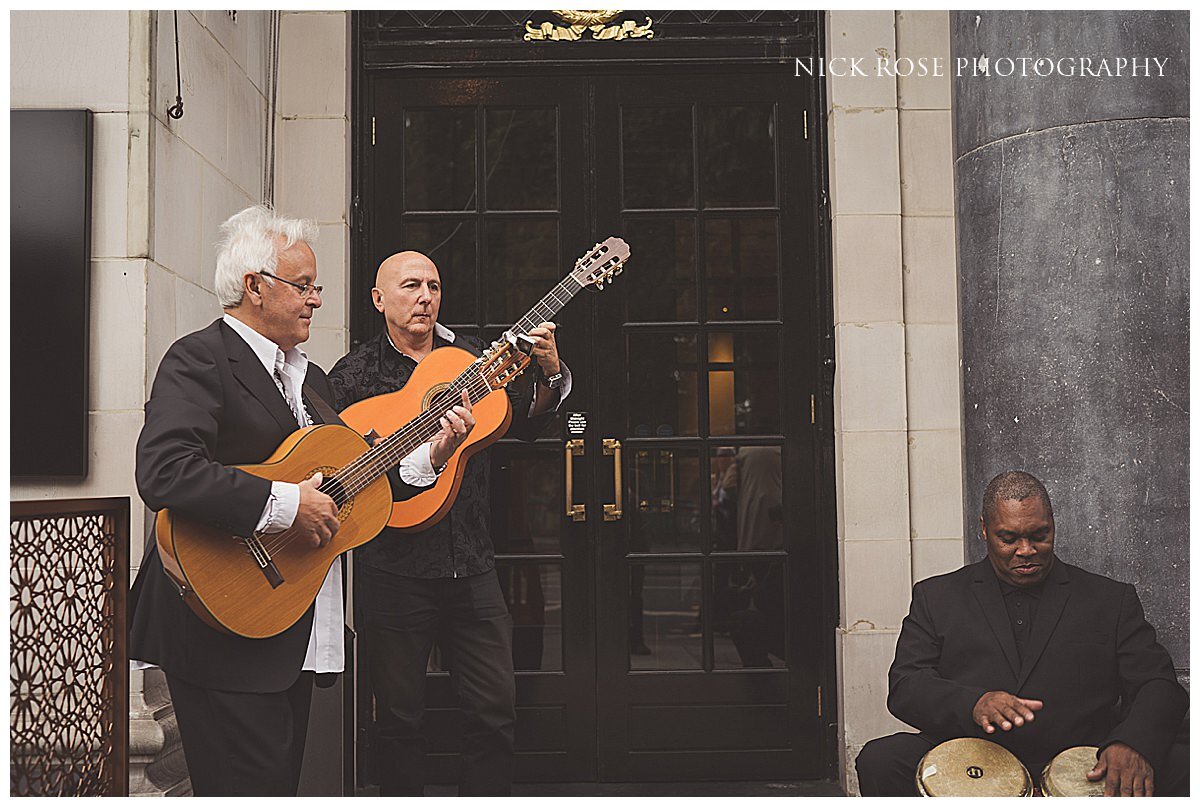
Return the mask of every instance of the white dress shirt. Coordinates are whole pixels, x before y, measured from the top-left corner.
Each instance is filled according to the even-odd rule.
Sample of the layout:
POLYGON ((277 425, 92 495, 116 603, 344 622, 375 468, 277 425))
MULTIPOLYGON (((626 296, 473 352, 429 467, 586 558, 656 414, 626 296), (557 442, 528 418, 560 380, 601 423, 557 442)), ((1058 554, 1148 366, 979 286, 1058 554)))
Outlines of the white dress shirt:
MULTIPOLYGON (((313 624, 306 655, 302 669, 322 673, 335 673, 344 671, 344 629, 341 561, 336 561, 330 568, 317 597, 313 624)), ((273 342, 236 318, 226 314, 222 319, 248 344, 273 380, 277 367, 287 392, 284 398, 296 402, 297 423, 300 427, 311 425, 312 420, 302 403, 302 388, 308 365, 307 355, 298 346, 284 352, 273 342)), ((257 529, 267 533, 278 532, 292 527, 299 505, 299 485, 294 483, 273 481, 271 494, 260 518, 257 529)))

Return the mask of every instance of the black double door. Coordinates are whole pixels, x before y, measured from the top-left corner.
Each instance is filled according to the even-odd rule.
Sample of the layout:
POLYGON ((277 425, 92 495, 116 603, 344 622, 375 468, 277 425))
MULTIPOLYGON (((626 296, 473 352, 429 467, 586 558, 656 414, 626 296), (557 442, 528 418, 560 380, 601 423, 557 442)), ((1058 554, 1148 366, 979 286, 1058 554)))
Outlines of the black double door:
MULTIPOLYGON (((820 289, 805 86, 776 72, 754 75, 373 78, 367 92, 373 137, 358 182, 367 217, 361 256, 356 257, 355 295, 364 298, 378 261, 401 248, 424 251, 438 264, 444 287, 441 323, 490 340, 514 322, 566 273, 580 254, 609 235, 623 236, 633 252, 624 273, 600 293, 582 293, 558 316, 560 353, 573 372, 573 386, 559 418, 532 444, 503 440, 483 456, 491 463, 492 533, 500 576, 513 617, 518 699, 517 778, 526 781, 600 781, 819 778, 826 772, 831 700, 820 688, 829 672, 832 616, 823 604, 832 538, 820 528, 821 447, 817 429, 820 289)), ((436 781, 454 781, 459 718, 436 651, 430 661, 426 725, 436 781)))

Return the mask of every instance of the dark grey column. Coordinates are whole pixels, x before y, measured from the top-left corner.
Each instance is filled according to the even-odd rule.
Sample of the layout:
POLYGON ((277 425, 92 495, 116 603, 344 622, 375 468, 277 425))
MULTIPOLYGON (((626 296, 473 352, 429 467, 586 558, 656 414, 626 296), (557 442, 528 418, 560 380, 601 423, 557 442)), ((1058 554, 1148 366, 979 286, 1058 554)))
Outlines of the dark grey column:
POLYGON ((1057 554, 1069 562, 1136 585, 1151 621, 1180 669, 1189 664, 1189 352, 1188 14, 1184 12, 969 12, 951 13, 951 57, 970 60, 954 80, 956 190, 964 420, 965 520, 968 558, 984 556, 978 523, 983 487, 998 471, 1025 469, 1045 481, 1055 506, 1057 554), (1166 60, 1162 78, 1154 61, 1147 76, 1093 76, 1080 76, 1081 59, 1104 60, 1114 73, 1117 57, 1166 60), (1055 74, 1039 78, 1028 62, 1025 76, 999 59, 1054 58, 1055 74), (974 59, 988 59, 991 76, 973 75, 974 59))

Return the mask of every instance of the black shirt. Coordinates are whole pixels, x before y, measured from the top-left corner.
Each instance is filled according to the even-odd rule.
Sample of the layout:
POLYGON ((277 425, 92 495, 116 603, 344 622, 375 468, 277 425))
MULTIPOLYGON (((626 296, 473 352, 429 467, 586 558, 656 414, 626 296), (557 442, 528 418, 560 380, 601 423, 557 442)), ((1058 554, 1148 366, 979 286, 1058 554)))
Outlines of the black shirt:
MULTIPOLYGON (((485 449, 468 460, 459 492, 448 514, 430 528, 419 532, 403 532, 388 527, 376 538, 355 550, 356 561, 386 572, 417 578, 444 578, 477 575, 494 568, 494 553, 490 533, 491 518, 489 496, 490 449, 485 449)), ((328 376, 338 411, 363 399, 396 391, 406 384, 417 365, 416 360, 399 352, 391 343, 385 329, 377 338, 366 341, 337 362, 328 376)), ((530 419, 527 414, 532 400, 532 372, 528 371, 506 388, 513 410, 513 420, 506 435, 532 441, 553 414, 553 410, 530 419)), ((433 349, 451 345, 464 349, 477 356, 482 354, 483 343, 476 338, 458 335, 450 342, 435 333, 433 349)))
POLYGON ((1044 586, 1044 582, 1032 587, 1017 587, 999 579, 1001 590, 1016 644, 1019 659, 1023 662, 1025 649, 1028 644, 1040 599, 1044 586))

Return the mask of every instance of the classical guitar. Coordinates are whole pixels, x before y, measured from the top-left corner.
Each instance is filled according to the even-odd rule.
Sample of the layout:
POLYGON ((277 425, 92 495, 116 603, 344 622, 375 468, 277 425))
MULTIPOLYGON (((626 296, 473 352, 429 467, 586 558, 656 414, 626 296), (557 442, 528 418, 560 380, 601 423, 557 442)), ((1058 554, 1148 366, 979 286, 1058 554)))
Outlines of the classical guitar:
MULTIPOLYGON (((313 602, 336 556, 374 538, 385 527, 392 508, 391 488, 385 472, 439 431, 439 419, 445 410, 427 410, 372 447, 352 429, 336 424, 309 426, 292 433, 264 463, 233 467, 272 481, 300 482, 320 472, 324 475, 320 487, 339 507, 340 530, 324 548, 314 548, 294 530, 238 537, 165 508, 156 515, 156 539, 162 563, 187 605, 204 621, 217 630, 250 638, 272 637, 293 625, 313 602)), ((530 360, 509 342, 498 342, 457 376, 446 391, 459 402, 464 389, 472 401, 482 401, 493 391, 503 389, 530 360)))
POLYGON ((325 548, 313 548, 293 530, 239 537, 164 508, 156 519, 156 539, 162 563, 187 605, 212 628, 252 639, 275 636, 295 623, 313 602, 336 556, 374 539, 387 523, 394 505, 385 472, 440 431, 439 419, 467 393, 476 414, 502 404, 505 426, 511 416, 503 390, 530 362, 521 340, 540 320, 525 321, 537 315, 553 316, 579 289, 592 284, 600 288, 620 271, 629 249, 619 238, 598 245, 576 263, 575 270, 520 323, 477 358, 456 348, 443 348, 466 356, 451 379, 430 385, 437 389, 413 415, 387 431, 389 435, 371 448, 355 428, 332 424, 306 427, 291 434, 264 463, 234 467, 272 481, 300 482, 319 472, 324 475, 320 488, 339 506, 339 531, 325 548))
MULTIPOLYGON (((444 412, 456 403, 458 378, 478 360, 462 348, 447 346, 433 351, 419 363, 403 389, 354 403, 339 414, 345 423, 362 434, 391 435, 404 424, 430 410, 444 412)), ((460 487, 468 458, 500 439, 511 421, 511 407, 508 395, 497 389, 471 404, 476 426, 453 455, 433 486, 410 499, 393 504, 388 526, 405 531, 415 531, 429 527, 448 512, 460 487)), ((528 332, 545 321, 549 321, 582 289, 593 286, 599 291, 620 273, 631 251, 622 238, 610 237, 579 258, 572 271, 506 332, 496 344, 508 344, 522 350, 527 362, 528 332)))

